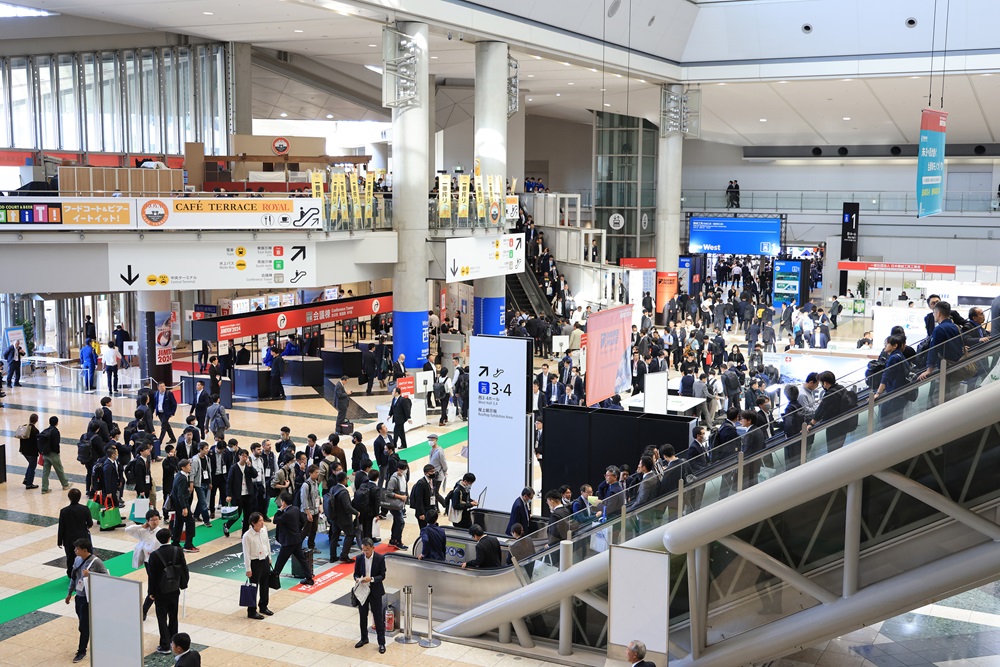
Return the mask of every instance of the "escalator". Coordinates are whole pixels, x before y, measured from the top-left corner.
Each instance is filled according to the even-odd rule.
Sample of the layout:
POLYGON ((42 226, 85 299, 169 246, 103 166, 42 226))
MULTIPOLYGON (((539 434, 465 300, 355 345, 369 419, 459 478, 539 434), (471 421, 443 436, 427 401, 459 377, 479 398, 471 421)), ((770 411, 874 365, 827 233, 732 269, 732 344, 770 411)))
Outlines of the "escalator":
POLYGON ((548 316, 554 319, 555 315, 550 302, 546 299, 538 285, 532 272, 527 267, 524 271, 514 274, 509 274, 505 277, 506 285, 506 297, 510 305, 517 311, 521 311, 539 317, 548 316))
POLYGON ((905 408, 910 417, 885 428, 877 416, 889 398, 870 401, 813 433, 719 467, 711 476, 616 519, 572 532, 573 565, 559 573, 551 550, 519 565, 529 584, 445 621, 436 630, 455 637, 491 636, 507 622, 530 627, 532 641, 550 642, 560 633, 560 599, 574 597, 573 650, 606 649, 608 606, 608 554, 594 537, 599 530, 609 543, 670 553, 670 655, 672 665, 725 667, 766 661, 999 578, 1000 526, 995 521, 1000 503, 994 472, 1000 462, 1000 381, 982 386, 959 379, 965 366, 976 362, 989 371, 997 361, 997 345, 990 345, 942 372, 946 381, 933 377, 916 384, 917 398, 905 408), (826 452, 826 436, 831 426, 841 428, 857 420, 844 448, 826 452), (786 447, 800 446, 808 452, 805 465, 785 468, 786 447), (770 470, 773 478, 749 475, 758 465, 770 470), (726 494, 735 477, 738 489, 726 494))

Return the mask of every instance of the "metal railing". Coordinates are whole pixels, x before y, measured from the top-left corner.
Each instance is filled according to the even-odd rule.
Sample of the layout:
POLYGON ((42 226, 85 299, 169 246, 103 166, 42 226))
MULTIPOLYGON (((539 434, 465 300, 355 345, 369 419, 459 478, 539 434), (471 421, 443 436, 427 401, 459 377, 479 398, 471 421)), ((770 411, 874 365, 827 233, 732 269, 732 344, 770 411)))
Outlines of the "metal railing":
MULTIPOLYGON (((858 202, 862 211, 881 213, 916 213, 918 208, 916 193, 905 191, 834 190, 741 190, 738 199, 734 201, 724 189, 684 189, 682 193, 682 208, 688 210, 712 210, 721 209, 733 212, 745 212, 766 211, 782 212, 797 211, 840 212, 844 202, 858 202)), ((943 211, 954 213, 983 213, 991 215, 998 213, 998 193, 990 191, 974 191, 962 192, 948 191, 944 197, 943 211)))

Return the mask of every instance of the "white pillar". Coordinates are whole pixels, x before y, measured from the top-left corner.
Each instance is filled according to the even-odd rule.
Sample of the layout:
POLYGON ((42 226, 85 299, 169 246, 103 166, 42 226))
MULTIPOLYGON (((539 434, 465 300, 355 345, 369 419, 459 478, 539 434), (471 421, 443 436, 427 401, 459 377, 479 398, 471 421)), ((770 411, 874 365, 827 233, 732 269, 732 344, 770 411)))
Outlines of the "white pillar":
POLYGON ((399 23, 398 30, 416 40, 415 86, 418 104, 393 111, 393 224, 398 236, 398 261, 395 265, 393 277, 393 301, 394 355, 405 354, 406 368, 421 368, 429 353, 427 291, 428 264, 426 244, 428 220, 430 109, 433 104, 429 83, 428 26, 421 23, 399 23))
MULTIPOLYGON (((680 248, 681 226, 681 199, 683 135, 680 131, 658 139, 656 194, 656 224, 655 253, 657 268, 657 285, 662 278, 674 284, 676 290, 680 248), (660 276, 662 272, 668 276, 660 276)), ((655 300, 658 313, 662 313, 666 299, 658 295, 655 300)), ((679 95, 683 93, 683 85, 673 85, 670 91, 679 95)), ((656 323, 663 323, 659 314, 656 323)))
MULTIPOLYGON (((476 42, 475 120, 475 158, 479 160, 481 172, 484 177, 499 176, 503 183, 507 177, 507 131, 508 127, 507 110, 508 45, 501 42, 476 42)), ((475 311, 473 325, 473 334, 499 335, 505 331, 505 278, 484 278, 474 281, 474 297, 475 311)))
POLYGON ((170 291, 149 291, 136 292, 139 327, 134 339, 139 342, 140 358, 140 370, 142 378, 150 378, 167 383, 169 385, 173 384, 172 364, 156 365, 157 331, 157 326, 163 322, 156 322, 155 313, 170 312, 170 291))
POLYGON ((517 192, 523 192, 524 176, 525 148, 526 96, 520 93, 518 111, 509 118, 507 126, 507 175, 512 181, 517 178, 517 192))

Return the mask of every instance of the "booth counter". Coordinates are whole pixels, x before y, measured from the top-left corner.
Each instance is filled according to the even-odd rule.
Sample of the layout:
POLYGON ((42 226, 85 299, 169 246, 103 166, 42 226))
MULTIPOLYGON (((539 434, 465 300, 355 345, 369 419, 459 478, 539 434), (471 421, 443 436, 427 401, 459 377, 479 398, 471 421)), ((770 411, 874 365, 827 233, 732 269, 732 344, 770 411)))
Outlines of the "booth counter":
MULTIPOLYGON (((425 426, 428 422, 427 418, 426 401, 422 398, 413 397, 411 400, 411 417, 412 423, 407 423, 404 427, 404 431, 410 431, 425 426)), ((390 403, 376 405, 378 421, 385 423, 390 434, 394 431, 394 424, 389 416, 390 403)))
POLYGON ((320 358, 304 356, 294 356, 284 357, 286 364, 285 372, 282 376, 283 383, 293 386, 321 386, 324 381, 324 361, 320 358))
POLYGON ((270 368, 263 365, 239 365, 234 367, 235 387, 234 391, 235 395, 261 399, 270 397, 270 368))
MULTIPOLYGON (((206 374, 202 375, 192 375, 182 376, 181 381, 181 390, 182 402, 189 405, 191 404, 197 391, 196 384, 199 380, 203 382, 207 392, 210 386, 210 376, 206 374)), ((223 377, 220 383, 220 402, 226 409, 231 409, 233 405, 232 399, 233 395, 233 383, 229 378, 223 377)))

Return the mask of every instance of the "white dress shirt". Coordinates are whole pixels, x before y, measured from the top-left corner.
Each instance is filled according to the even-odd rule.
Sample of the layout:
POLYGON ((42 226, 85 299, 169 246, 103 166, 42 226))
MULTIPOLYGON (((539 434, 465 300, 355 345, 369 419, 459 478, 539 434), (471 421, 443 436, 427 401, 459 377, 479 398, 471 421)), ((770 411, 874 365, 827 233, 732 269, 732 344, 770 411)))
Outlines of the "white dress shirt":
POLYGON ((251 561, 258 560, 269 559, 271 553, 270 542, 266 525, 259 532, 251 527, 243 534, 242 541, 244 559, 246 571, 251 571, 251 561))

